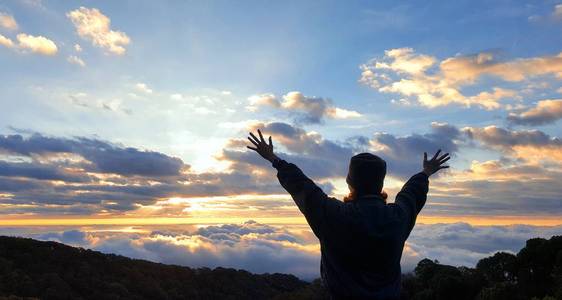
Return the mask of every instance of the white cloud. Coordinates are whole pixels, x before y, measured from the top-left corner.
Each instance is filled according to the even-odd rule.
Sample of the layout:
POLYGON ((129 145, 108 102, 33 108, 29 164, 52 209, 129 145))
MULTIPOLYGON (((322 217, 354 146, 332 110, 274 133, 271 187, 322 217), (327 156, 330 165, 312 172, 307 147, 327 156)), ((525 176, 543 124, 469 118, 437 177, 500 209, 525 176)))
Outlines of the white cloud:
POLYGON ((0 34, 0 45, 2 45, 9 48, 13 48, 14 46, 14 44, 12 40, 0 34))
POLYGON ((95 8, 90 8, 80 7, 79 9, 71 11, 67 15, 73 23, 75 25, 78 35, 84 39, 91 41, 93 45, 104 49, 113 54, 122 55, 126 52, 126 48, 124 47, 130 43, 130 39, 124 32, 118 31, 113 31, 110 27, 111 23, 110 19, 95 8))
POLYGON ((86 64, 85 63, 82 59, 77 56, 71 55, 72 56, 68 56, 67 60, 69 63, 78 65, 82 67, 85 67, 86 64))
POLYGON ((305 123, 321 123, 324 118, 340 119, 357 118, 362 116, 359 112, 348 110, 334 106, 331 100, 326 98, 306 96, 300 92, 296 91, 292 91, 282 97, 283 101, 282 101, 272 94, 267 94, 255 95, 248 98, 249 104, 246 108, 250 111, 256 111, 262 106, 267 106, 282 110, 285 110, 296 116, 297 121, 305 123))
POLYGON ((2 12, 0 12, 0 27, 10 30, 16 30, 18 29, 18 25, 14 17, 6 13, 2 12))
POLYGON ((79 44, 75 44, 74 47, 75 51, 78 52, 82 52, 83 49, 82 48, 79 44))
POLYGON ((148 87, 145 83, 137 83, 135 86, 136 89, 141 92, 147 94, 152 94, 153 92, 153 90, 148 87))
POLYGON ((49 39, 42 36, 36 36, 28 35, 23 33, 17 35, 17 44, 10 39, 0 34, 0 45, 10 48, 23 53, 27 53, 30 52, 50 56, 54 55, 59 51, 55 43, 49 39))
POLYGON ((455 104, 460 104, 468 107, 477 106, 490 110, 503 107, 501 101, 510 100, 520 100, 517 91, 499 87, 492 87, 491 91, 481 91, 471 95, 466 95, 462 87, 477 85, 479 79, 485 76, 494 76, 506 82, 519 82, 545 75, 552 75, 557 78, 562 78, 562 52, 557 55, 516 59, 509 61, 499 61, 495 54, 490 52, 484 52, 469 56, 456 56, 439 61, 434 57, 415 53, 412 48, 400 48, 386 51, 384 58, 374 59, 360 66, 362 72, 359 81, 383 93, 399 94, 407 101, 413 100, 422 106, 433 107, 455 104))
POLYGON ((543 227, 522 225, 504 226, 474 226, 464 223, 454 223, 450 224, 416 225, 408 241, 402 261, 404 271, 411 271, 417 262, 423 258, 436 259, 445 264, 460 266, 474 267, 479 259, 492 255, 496 252, 501 251, 516 253, 525 246, 526 240, 536 237, 548 238, 559 233, 562 226, 552 227, 543 227))
POLYGON ((25 52, 26 51, 30 51, 34 53, 51 56, 56 54, 58 51, 56 44, 51 40, 42 36, 34 36, 22 33, 17 35, 18 44, 18 48, 25 52))
MULTIPOLYGON (((56 44, 51 40, 42 36, 35 36, 24 33, 21 33, 16 35, 17 44, 11 39, 0 34, 0 45, 10 48, 23 53, 30 52, 50 56, 55 55, 58 51, 56 44)), ((0 11, 0 28, 11 30, 17 30, 19 26, 13 16, 9 14, 0 11)))
POLYGON ((170 99, 178 101, 183 99, 183 96, 181 94, 177 93, 173 94, 171 94, 170 97, 170 99))

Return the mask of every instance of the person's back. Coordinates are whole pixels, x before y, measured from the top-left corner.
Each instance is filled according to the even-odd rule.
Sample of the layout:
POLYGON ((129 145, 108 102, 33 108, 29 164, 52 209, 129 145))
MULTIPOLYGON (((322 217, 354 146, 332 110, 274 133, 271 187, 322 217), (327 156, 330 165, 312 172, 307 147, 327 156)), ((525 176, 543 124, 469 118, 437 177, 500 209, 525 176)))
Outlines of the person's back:
POLYGON ((345 202, 329 197, 296 166, 278 158, 274 153, 270 136, 268 145, 258 129, 259 139, 251 133, 250 140, 256 147, 247 147, 256 151, 263 157, 269 160, 278 171, 277 176, 281 184, 291 195, 321 244, 321 274, 323 282, 333 298, 394 299, 399 298, 401 273, 400 260, 405 242, 414 226, 417 215, 425 204, 428 187, 428 176, 440 169, 447 167, 441 165, 448 160, 448 153, 438 158, 439 150, 429 162, 424 155, 424 170, 410 178, 396 197, 395 203, 386 204, 385 193, 381 191, 386 171, 386 162, 375 155, 364 153, 354 156, 351 160, 347 180, 351 193, 345 202))
POLYGON ((349 219, 349 222, 342 222, 334 228, 330 234, 326 234, 320 241, 322 248, 322 277, 333 296, 347 296, 352 295, 361 298, 391 299, 400 293, 400 260, 405 241, 409 232, 409 226, 400 210, 393 205, 386 205, 381 197, 372 196, 357 199, 350 203, 342 203, 345 207, 341 219, 349 219))

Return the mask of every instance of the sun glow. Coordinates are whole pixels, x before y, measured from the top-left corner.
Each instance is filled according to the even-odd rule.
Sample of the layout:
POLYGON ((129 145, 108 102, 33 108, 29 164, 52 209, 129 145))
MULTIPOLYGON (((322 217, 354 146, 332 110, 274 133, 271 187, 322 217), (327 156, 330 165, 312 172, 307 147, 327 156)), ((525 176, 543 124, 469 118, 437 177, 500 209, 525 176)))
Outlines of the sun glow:
MULTIPOLYGON (((202 225, 225 224, 238 224, 250 220, 246 217, 158 217, 147 218, 139 217, 105 217, 93 218, 90 216, 82 217, 62 217, 40 218, 27 217, 23 218, 5 218, 0 221, 0 226, 50 226, 75 225, 79 226, 102 225, 127 225, 131 226, 138 225, 202 225)), ((562 221, 559 217, 553 216, 546 217, 520 216, 472 216, 468 215, 448 216, 443 216, 419 215, 417 223, 422 224, 446 224, 462 222, 474 225, 484 226, 505 225, 517 225, 522 224, 540 226, 553 226, 562 225, 562 221)), ((263 224, 276 225, 306 225, 306 221, 304 217, 298 216, 292 217, 254 217, 250 219, 263 224)))

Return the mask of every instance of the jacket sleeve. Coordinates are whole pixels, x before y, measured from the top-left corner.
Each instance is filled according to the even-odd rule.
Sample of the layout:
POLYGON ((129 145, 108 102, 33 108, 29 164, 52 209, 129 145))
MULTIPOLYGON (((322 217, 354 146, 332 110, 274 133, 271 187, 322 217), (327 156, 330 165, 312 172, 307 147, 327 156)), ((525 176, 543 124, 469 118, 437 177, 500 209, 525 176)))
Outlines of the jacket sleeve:
POLYGON ((396 197, 395 203, 404 213, 407 225, 407 230, 406 239, 413 227, 414 227, 417 216, 422 209, 426 202, 429 185, 428 177, 425 173, 421 172, 409 178, 396 197))
POLYGON ((339 212, 343 203, 333 198, 329 197, 309 178, 295 165, 282 160, 277 160, 272 164, 278 171, 277 176, 281 185, 292 197, 299 209, 305 217, 309 225, 317 237, 321 239, 325 230, 326 224, 330 215, 339 212))

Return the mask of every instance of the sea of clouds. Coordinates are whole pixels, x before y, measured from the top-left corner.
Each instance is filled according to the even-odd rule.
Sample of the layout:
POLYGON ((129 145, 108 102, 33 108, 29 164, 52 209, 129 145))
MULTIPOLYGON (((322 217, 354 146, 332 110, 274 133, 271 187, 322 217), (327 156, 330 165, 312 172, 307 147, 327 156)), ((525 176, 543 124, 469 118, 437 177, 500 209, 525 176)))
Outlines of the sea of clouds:
MULTIPOLYGON (((166 226, 93 226, 73 228, 65 227, 7 227, 0 229, 0 235, 24 236, 42 240, 58 241, 66 244, 157 262, 193 267, 228 267, 247 270, 256 273, 290 273, 308 281, 319 277, 319 255, 320 249, 317 239, 306 226, 275 226, 248 221, 242 224, 166 226)), ((474 267, 480 258, 489 256, 498 251, 517 253, 525 244, 526 240, 536 237, 549 237, 562 234, 562 226, 545 227, 525 225, 501 226, 475 226, 465 223, 418 225, 412 233, 404 250, 402 261, 402 268, 404 273, 413 271, 417 263, 424 258, 436 259, 445 264, 474 267)))

